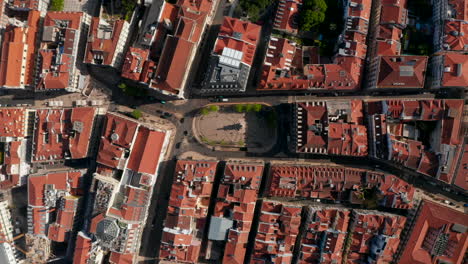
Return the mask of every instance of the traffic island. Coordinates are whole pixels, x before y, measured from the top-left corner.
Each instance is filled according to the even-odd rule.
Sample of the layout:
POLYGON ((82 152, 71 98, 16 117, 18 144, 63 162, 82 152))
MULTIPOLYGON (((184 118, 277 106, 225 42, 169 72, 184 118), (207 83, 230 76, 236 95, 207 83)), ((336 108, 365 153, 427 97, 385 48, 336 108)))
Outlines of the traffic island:
POLYGON ((222 151, 245 151, 262 153, 271 149, 276 141, 277 131, 276 122, 274 109, 269 106, 262 104, 210 104, 200 109, 198 114, 193 121, 193 128, 194 135, 198 142, 211 149, 222 151))

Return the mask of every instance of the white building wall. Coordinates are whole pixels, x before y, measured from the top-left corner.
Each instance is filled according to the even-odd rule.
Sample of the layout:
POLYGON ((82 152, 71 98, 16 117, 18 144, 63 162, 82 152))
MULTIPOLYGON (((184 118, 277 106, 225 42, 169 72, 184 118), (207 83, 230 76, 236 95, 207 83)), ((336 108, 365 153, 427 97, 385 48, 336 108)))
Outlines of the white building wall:
POLYGON ((5 239, 8 241, 12 241, 13 239, 13 226, 11 221, 12 219, 10 211, 8 206, 8 202, 7 201, 3 201, 1 202, 0 203, 0 232, 5 235, 5 239))

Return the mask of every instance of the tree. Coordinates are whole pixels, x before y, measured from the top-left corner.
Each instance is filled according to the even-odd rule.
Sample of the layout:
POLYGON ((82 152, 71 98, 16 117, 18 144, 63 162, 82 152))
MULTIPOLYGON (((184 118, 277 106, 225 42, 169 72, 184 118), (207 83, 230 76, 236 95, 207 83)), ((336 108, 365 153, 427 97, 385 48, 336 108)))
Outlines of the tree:
POLYGON ((261 111, 263 106, 260 104, 255 104, 253 107, 253 111, 256 112, 260 112, 261 111))
POLYGON ((136 109, 132 111, 131 116, 136 119, 140 119, 142 116, 142 112, 139 110, 136 109))
POLYGON ((52 0, 50 3, 50 5, 49 10, 52 11, 63 11, 64 5, 64 0, 52 0))
POLYGON ((245 111, 245 109, 244 105, 240 104, 236 104, 234 107, 236 112, 241 113, 245 111))
POLYGON ((259 15, 260 11, 259 7, 255 5, 253 5, 247 10, 247 14, 248 16, 250 21, 254 21, 254 22, 258 20, 259 19, 259 15))
POLYGON ((245 105, 245 110, 246 112, 250 112, 253 111, 254 105, 252 104, 249 104, 245 105))
POLYGON ((209 110, 208 108, 203 108, 200 110, 200 114, 204 115, 208 115, 210 111, 209 110))
POLYGON ((305 10, 301 12, 300 21, 300 29, 303 31, 309 31, 319 24, 325 20, 325 13, 320 12, 311 10, 305 10))
POLYGON ((208 108, 209 111, 211 112, 215 112, 219 111, 219 106, 217 105, 210 105, 208 108))
POLYGON ((301 31, 309 31, 321 23, 325 21, 325 13, 327 9, 327 5, 325 0, 304 0, 302 9, 299 21, 301 31))

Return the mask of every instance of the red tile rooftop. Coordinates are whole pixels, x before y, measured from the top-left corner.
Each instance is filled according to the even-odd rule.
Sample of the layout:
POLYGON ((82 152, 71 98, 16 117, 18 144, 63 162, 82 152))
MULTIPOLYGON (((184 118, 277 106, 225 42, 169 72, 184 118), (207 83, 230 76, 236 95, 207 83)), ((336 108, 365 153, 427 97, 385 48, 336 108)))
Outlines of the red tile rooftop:
POLYGON ((359 188, 375 189, 380 195, 378 202, 381 206, 395 208, 411 208, 414 192, 414 188, 406 182, 391 175, 367 170, 348 167, 328 166, 306 165, 279 165, 271 165, 269 176, 268 196, 277 197, 306 198, 345 201, 352 203, 362 203, 362 200, 356 199, 348 194, 357 194, 359 188))
POLYGON ((276 12, 274 23, 274 28, 295 34, 299 31, 298 30, 299 10, 302 5, 302 0, 280 0, 276 12))
POLYGON ((115 114, 109 113, 106 116, 106 125, 105 129, 103 133, 103 140, 106 140, 115 145, 125 148, 130 148, 135 134, 137 129, 138 123, 128 118, 125 118, 115 114))
POLYGON ((148 77, 142 74, 145 62, 148 58, 149 54, 149 50, 145 49, 141 49, 133 47, 130 47, 127 52, 123 62, 122 71, 122 77, 136 81, 146 82, 148 77))
POLYGON ((258 230, 256 235, 251 259, 251 263, 267 263, 269 259, 274 263, 282 263, 287 260, 291 262, 295 244, 301 222, 301 214, 302 208, 299 206, 285 205, 278 203, 267 201, 263 201, 261 211, 259 218, 259 223, 258 230))
POLYGON ((87 157, 88 153, 88 148, 94 121, 95 109, 91 107, 84 107, 82 108, 52 109, 38 109, 36 112, 36 128, 34 136, 33 157, 33 162, 60 160, 67 158, 79 159, 87 157))
POLYGON ((402 27, 402 28, 406 27, 407 22, 408 18, 408 12, 406 8, 406 0, 401 1, 397 0, 392 0, 388 1, 383 1, 382 6, 380 17, 380 24, 390 24, 402 27))
POLYGON ((9 26, 4 34, 0 65, 0 87, 22 88, 33 84, 33 72, 37 48, 36 47, 36 34, 39 23, 40 15, 40 11, 30 11, 28 16, 27 27, 24 28, 9 26))
POLYGON ((189 59, 192 55, 195 44, 182 38, 172 36, 168 36, 165 42, 164 49, 157 67, 155 80, 151 82, 151 87, 166 91, 172 94, 178 94, 182 87, 186 73, 186 69, 191 65, 188 65, 189 59))
POLYGON ((151 130, 145 127, 140 127, 136 136, 136 139, 133 145, 133 148, 128 161, 127 168, 132 170, 136 172, 149 174, 153 175, 156 174, 157 169, 160 159, 160 155, 164 151, 163 147, 166 135, 164 132, 157 131, 151 130))
POLYGON ((82 12, 63 12, 61 11, 57 12, 53 11, 49 11, 46 15, 44 21, 44 27, 51 26, 57 27, 61 20, 62 21, 67 21, 67 28, 78 30, 82 21, 81 21, 84 13, 82 12))
POLYGON ((73 127, 73 136, 69 138, 70 150, 71 157, 75 159, 83 158, 88 155, 89 140, 90 140, 94 122, 94 117, 96 113, 96 109, 92 107, 82 107, 78 108, 72 108, 71 113, 70 121, 73 127))
POLYGON ((125 31, 128 25, 126 21, 122 20, 112 21, 109 23, 106 21, 101 21, 99 17, 93 17, 91 23, 88 40, 84 62, 89 63, 107 65, 113 66, 116 58, 120 54, 115 54, 122 34, 126 34, 125 31))
POLYGON ((350 0, 349 3, 348 13, 347 16, 352 17, 358 17, 365 20, 369 20, 371 8, 372 0, 350 0))
POLYGON ((460 264, 464 262, 464 258, 468 245, 468 236, 466 224, 468 223, 468 215, 461 212, 427 200, 423 200, 421 204, 407 239, 407 243, 403 246, 403 251, 399 259, 399 263, 426 264, 447 263, 460 264))
POLYGON ((444 31, 443 48, 444 50, 463 51, 468 51, 468 23, 461 21, 446 21, 444 31))
POLYGON ((448 0, 449 8, 451 14, 454 19, 468 21, 468 1, 466 0, 448 0))
POLYGON ((335 259, 339 264, 342 259, 342 252, 344 247, 344 243, 347 233, 350 216, 350 211, 346 209, 330 208, 312 207, 308 207, 307 210, 310 215, 309 219, 306 223, 299 250, 298 264, 313 263, 317 263, 332 264, 335 259), (324 245, 324 247, 319 247, 316 245, 324 245))
POLYGON ((347 257, 347 263, 356 263, 363 259, 371 259, 376 263, 391 263, 400 243, 400 235, 406 222, 406 218, 402 216, 383 213, 375 211, 371 211, 353 210, 353 221, 351 224, 351 228, 352 232, 350 236, 351 243, 347 257), (382 252, 379 254, 372 254, 373 251, 382 252))
POLYGON ((214 181, 214 177, 216 170, 218 162, 216 161, 200 161, 182 160, 178 160, 176 164, 175 175, 174 181, 180 180, 188 183, 193 182, 199 181, 204 182, 202 181, 210 182, 214 181))
POLYGON ((218 35, 221 36, 236 39, 250 45, 257 46, 258 40, 260 33, 261 27, 258 25, 240 20, 235 18, 229 17, 224 17, 223 23, 222 23, 220 31, 218 35))
POLYGON ((132 264, 134 263, 133 258, 134 260, 134 255, 132 254, 124 254, 113 252, 111 252, 109 260, 109 263, 114 264, 132 264))
POLYGON ((133 187, 128 185, 124 187, 125 193, 121 195, 123 200, 120 206, 110 207, 108 211, 108 215, 112 215, 114 217, 128 221, 134 222, 138 222, 142 221, 145 214, 145 211, 148 204, 149 198, 149 192, 144 189, 133 187))
POLYGON ((363 156, 367 156, 367 130, 363 123, 363 112, 362 101, 358 100, 351 100, 337 104, 325 101, 314 101, 297 104, 296 117, 296 133, 295 137, 296 151, 301 152, 338 155, 363 156))
POLYGON ((1 62, 0 73, 0 87, 6 87, 10 88, 23 87, 25 86, 24 74, 23 70, 26 65, 27 61, 23 59, 25 50, 29 49, 25 41, 25 33, 26 29, 20 27, 8 26, 4 35, 0 64, 1 62))
POLYGON ((44 206, 45 192, 46 185, 54 188, 52 189, 59 190, 69 192, 76 195, 77 190, 81 188, 81 184, 83 172, 78 170, 77 171, 73 171, 53 172, 46 174, 30 175, 28 178, 28 200, 29 205, 36 206, 44 206))
POLYGON ((205 225, 214 177, 216 171, 217 161, 198 161, 180 160, 177 161, 175 173, 169 200, 168 214, 165 221, 165 225, 160 252, 160 258, 172 261, 191 263, 197 263, 199 256, 201 245, 201 239, 197 234, 204 231, 205 225))
POLYGON ((293 64, 294 57, 296 52, 296 43, 290 40, 283 38, 271 38, 267 52, 264 64, 268 66, 272 66, 280 69, 284 69, 297 68, 293 64))
POLYGON ((247 65, 251 66, 255 55, 256 48, 260 34, 261 27, 255 24, 247 22, 241 21, 241 20, 229 17, 225 17, 216 41, 215 45, 213 49, 213 53, 221 55, 226 48, 236 50, 242 52, 242 56, 241 61, 247 65))
POLYGON ((73 260, 73 264, 86 264, 89 257, 90 252, 92 249, 92 242, 91 238, 87 236, 82 232, 80 231, 77 236, 76 241, 73 260))
POLYGON ((380 58, 378 74, 377 88, 423 88, 425 79, 426 67, 429 59, 425 56, 381 56, 380 58))
POLYGON ((229 163, 229 161, 226 165, 222 182, 228 184, 230 183, 239 184, 246 188, 258 190, 260 187, 261 180, 262 178, 264 165, 262 164, 235 163, 229 163))
POLYGON ((468 144, 465 144, 464 148, 462 151, 461 155, 461 159, 458 165, 458 170, 453 182, 453 184, 460 188, 464 189, 465 191, 468 190, 468 144))
POLYGON ((461 135, 463 104, 463 100, 451 99, 443 100, 395 100, 383 101, 384 114, 390 117, 381 124, 387 127, 389 146, 389 159, 395 162, 400 163, 407 167, 445 182, 451 184, 454 173, 456 168, 455 164, 460 156, 460 145, 463 141, 461 135), (416 137, 421 129, 412 125, 412 121, 424 121, 424 123, 431 122, 437 124, 437 128, 433 132, 439 143, 426 142, 416 137))
POLYGON ((26 123, 25 125, 26 117, 26 110, 18 108, 0 108, 0 122, 2 125, 0 129, 0 137, 24 137, 26 132, 26 123))
POLYGON ((459 53, 451 52, 443 53, 444 58, 443 65, 443 69, 442 86, 447 87, 468 87, 468 55, 459 53))
POLYGON ((50 225, 49 224, 48 233, 48 238, 56 242, 64 242, 66 237, 66 230, 55 223, 50 225))
POLYGON ((215 2, 214 0, 178 0, 177 2, 177 6, 181 6, 180 7, 189 9, 193 11, 199 12, 203 12, 208 13, 212 11, 212 7, 215 2))
MULTIPOLYGON (((32 10, 36 10, 38 9, 40 0, 12 0, 8 1, 8 7, 15 10, 28 10, 31 12, 32 10)), ((1 7, 0 9, 1 11, 1 7)))

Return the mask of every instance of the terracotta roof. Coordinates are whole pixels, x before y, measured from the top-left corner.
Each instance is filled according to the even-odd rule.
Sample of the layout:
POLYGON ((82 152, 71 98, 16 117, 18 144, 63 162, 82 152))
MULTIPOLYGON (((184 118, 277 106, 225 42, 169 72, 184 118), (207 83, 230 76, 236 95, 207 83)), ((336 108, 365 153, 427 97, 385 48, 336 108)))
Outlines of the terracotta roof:
MULTIPOLYGON (((39 5, 40 0, 13 0, 8 2, 8 7, 14 10, 19 10, 24 11, 22 10, 27 10, 31 12, 33 10, 37 10, 39 5)), ((1 12, 1 7, 0 10, 1 12)))
POLYGON ((468 51, 468 23, 465 21, 446 21, 444 31, 443 48, 444 50, 463 51, 468 51))
POLYGON ((73 261, 74 264, 86 264, 86 263, 89 258, 89 254, 92 248, 92 240, 82 232, 79 232, 76 239, 73 261))
POLYGON ((165 138, 165 133, 148 129, 144 127, 140 127, 136 136, 136 139, 128 161, 127 168, 137 172, 151 174, 155 174, 158 166, 161 153, 164 151, 163 146, 165 138))
POLYGON ((447 52, 442 54, 444 58, 443 65, 443 69, 442 86, 449 87, 468 87, 468 55, 459 53, 451 52, 447 52))
POLYGON ((461 132, 461 127, 463 107, 463 100, 450 99, 440 100, 391 100, 382 102, 386 111, 384 114, 390 118, 381 124, 387 128, 389 144, 383 147, 378 147, 386 153, 385 147, 390 146, 388 159, 427 175, 434 177, 450 184, 456 168, 456 163, 460 154, 460 144, 462 143, 461 132), (419 121, 423 123, 430 121, 438 126, 436 133, 441 146, 431 146, 432 142, 428 142, 421 139, 416 139, 415 134, 420 129, 410 124, 414 121, 419 121))
POLYGON ((461 159, 458 165, 458 170, 456 175, 455 175, 453 184, 465 190, 468 190, 468 144, 465 144, 464 148, 461 154, 461 159))
POLYGON ((378 79, 377 84, 377 88, 423 88, 426 69, 428 58, 424 56, 381 56, 380 58, 378 79))
POLYGON ((284 205, 280 203, 265 201, 263 201, 260 215, 258 229, 253 247, 253 252, 251 258, 251 263, 263 263, 259 261, 267 262, 268 260, 278 258, 284 257, 288 255, 292 258, 292 255, 297 236, 299 233, 299 227, 301 223, 301 215, 302 207, 296 206, 284 205))
POLYGON ((213 53, 216 54, 221 55, 226 47, 227 48, 242 52, 241 61, 249 66, 251 66, 254 58, 257 44, 260 33, 261 27, 253 23, 245 22, 235 18, 225 17, 213 49, 213 53))
POLYGON ((451 11, 451 15, 452 15, 454 19, 467 21, 468 19, 468 2, 465 0, 448 0, 447 2, 451 11))
POLYGON ((332 264, 332 259, 340 262, 342 259, 342 253, 350 219, 350 211, 347 209, 312 207, 308 207, 307 210, 311 216, 310 220, 305 222, 305 228, 300 245, 299 251, 302 257, 297 262, 303 264, 308 263, 321 263, 332 264), (320 247, 316 245, 321 245, 321 241, 327 241, 326 246, 320 247))
POLYGON ((229 161, 226 165, 223 178, 223 183, 233 183, 240 184, 243 186, 253 189, 259 189, 263 173, 263 168, 264 168, 263 164, 251 164, 245 163, 247 164, 239 163, 241 164, 233 163, 229 163, 229 161))
POLYGON ((357 262, 362 259, 371 259, 377 263, 388 263, 392 261, 397 251, 400 240, 400 235, 404 227, 406 220, 406 218, 402 216, 383 213, 375 211, 369 211, 353 210, 353 233, 351 233, 350 241, 351 241, 347 257, 347 260, 351 262, 357 262), (373 254, 372 251, 377 251, 381 254, 373 254))
POLYGON ((0 137, 24 137, 26 132, 25 129, 26 113, 25 109, 15 108, 0 108, 0 123, 3 125, 0 129, 0 137))
POLYGON ((123 254, 112 251, 110 255, 109 262, 113 264, 132 264, 134 263, 133 258, 134 260, 134 255, 132 254, 123 254))
POLYGON ((274 24, 274 28, 297 34, 298 30, 299 10, 302 5, 302 0, 281 0, 279 2, 275 17, 274 24))
POLYGON ((149 193, 146 189, 138 188, 128 185, 124 186, 125 193, 122 194, 123 200, 121 204, 115 207, 109 208, 108 214, 113 216, 119 218, 129 221, 133 221, 134 222, 143 220, 146 208, 148 204, 149 198, 149 193))
POLYGON ((283 38, 275 39, 277 38, 271 38, 269 44, 264 64, 270 66, 274 67, 278 69, 288 69, 294 67, 293 62, 296 51, 296 43, 287 39, 283 38))
POLYGON ((49 161, 54 160, 60 160, 68 157, 76 159, 88 157, 88 148, 94 121, 95 109, 91 107, 81 107, 79 108, 53 109, 38 109, 36 112, 36 128, 34 136, 33 162, 49 161))
POLYGON ((113 65, 115 58, 120 54, 115 54, 117 46, 121 40, 123 32, 124 26, 129 24, 125 20, 107 21, 100 21, 100 17, 93 17, 91 21, 86 51, 84 61, 86 63, 90 63, 106 65, 113 65))
POLYGON ((297 116, 296 124, 297 132, 295 136, 296 152, 311 153, 340 155, 359 156, 363 156, 367 155, 367 130, 363 123, 363 112, 362 101, 358 100, 350 100, 336 105, 332 102, 320 101, 315 101, 298 103, 296 112, 297 116))
POLYGON ((245 258, 246 248, 248 241, 248 235, 251 228, 254 215, 255 206, 258 195, 258 189, 254 189, 257 183, 251 182, 247 173, 249 166, 251 171, 255 171, 257 175, 261 175, 260 171, 263 169, 263 165, 246 163, 228 163, 227 167, 231 167, 231 169, 227 169, 222 179, 217 195, 217 200, 214 211, 213 216, 221 218, 226 218, 234 220, 237 224, 228 230, 228 236, 224 250, 224 255, 222 259, 222 263, 243 263, 245 258), (246 179, 240 178, 242 170, 246 175, 246 179), (261 166, 261 169, 252 169, 256 166, 261 166), (239 171, 238 175, 234 170, 239 171), (230 171, 233 171, 232 176, 230 171))
POLYGON ((275 197, 286 197, 324 199, 338 201, 348 201, 351 203, 362 203, 359 199, 350 198, 348 191, 352 192, 361 188, 376 188, 380 190, 379 204, 386 207, 397 208, 411 208, 414 191, 412 185, 392 175, 387 175, 383 173, 350 167, 330 166, 298 165, 275 164, 271 166, 269 178, 268 195, 275 197))
POLYGON ((59 21, 66 21, 67 23, 67 28, 73 29, 77 30, 80 29, 80 25, 83 14, 83 12, 67 12, 61 11, 57 12, 53 11, 49 11, 46 15, 44 21, 44 27, 49 26, 53 26, 55 27, 59 21))
POLYGON ((146 76, 142 74, 145 62, 148 58, 149 54, 149 50, 145 49, 141 49, 133 47, 129 47, 123 62, 122 71, 122 77, 133 80, 138 81, 146 82, 146 76))
POLYGON ((202 12, 207 12, 205 13, 211 12, 214 1, 212 0, 178 0, 177 2, 177 6, 181 6, 180 7, 189 9, 193 11, 202 12))
POLYGON ((58 225, 54 223, 55 224, 49 225, 48 232, 48 238, 56 242, 64 242, 66 237, 66 230, 62 228, 58 225))
POLYGON ((106 114, 106 126, 104 131, 103 136, 113 144, 126 148, 130 147, 137 129, 138 123, 130 119, 126 118, 110 113, 106 114))
MULTIPOLYGON (((367 49, 366 43, 367 29, 370 16, 371 0, 355 0, 350 2, 347 8, 346 20, 348 27, 344 34, 344 47, 341 48, 335 59, 334 64, 307 64, 303 67, 298 67, 289 71, 278 71, 277 67, 265 64, 262 69, 258 90, 304 90, 313 89, 336 90, 353 90, 359 88, 361 76, 364 64, 363 60, 367 49)), ((302 56, 298 53, 297 57, 302 56)), ((269 57, 265 57, 267 61, 269 57)))
POLYGON ((75 60, 74 47, 80 38, 80 28, 84 13, 80 12, 47 12, 44 22, 44 31, 41 46, 40 53, 42 65, 40 65, 39 72, 40 79, 35 90, 60 89, 66 89, 72 87, 75 77, 75 60), (56 35, 60 30, 61 40, 56 35), (51 43, 58 44, 50 46, 51 43))
POLYGON ((72 170, 70 171, 66 171, 52 172, 45 174, 30 175, 28 178, 28 189, 29 205, 36 206, 44 206, 44 195, 45 185, 52 185, 55 190, 61 190, 69 192, 73 192, 77 189, 81 188, 80 182, 84 172, 78 170, 74 171, 72 170))
POLYGON ((382 3, 382 7, 380 17, 380 23, 383 24, 391 24, 396 25, 402 27, 406 27, 408 16, 408 12, 406 8, 407 1, 405 0, 400 1, 392 0, 390 1, 385 1, 382 3))
POLYGON ((28 204, 34 206, 44 206, 44 193, 45 185, 47 182, 47 176, 45 175, 39 175, 37 176, 29 176, 28 179, 28 200, 29 200, 28 204))
POLYGON ((163 52, 157 68, 155 82, 151 84, 151 87, 161 89, 169 92, 173 94, 178 94, 182 87, 186 73, 185 69, 189 66, 187 64, 195 46, 193 43, 182 38, 172 36, 168 36, 166 40, 163 52))
POLYGON ((468 246, 468 234, 466 231, 466 225, 468 222, 468 215, 450 208, 435 203, 427 200, 423 200, 413 225, 408 236, 408 241, 404 247, 400 259, 400 263, 428 264, 434 264, 444 262, 459 264, 463 263, 463 259, 468 246))
POLYGON ((96 109, 92 107, 81 107, 77 108, 72 108, 71 113, 70 121, 73 127, 77 128, 72 130, 74 131, 73 137, 70 138, 70 153, 72 158, 83 158, 87 156, 88 152, 89 142, 91 138, 91 133, 93 128, 95 113, 96 115, 96 109))
POLYGON ((33 84, 33 70, 35 65, 36 47, 36 34, 40 16, 40 11, 30 11, 28 16, 27 27, 24 28, 11 26, 7 27, 6 31, 4 35, 0 64, 0 86, 11 87, 25 87, 33 84), (23 56, 25 52, 27 56, 23 56))

